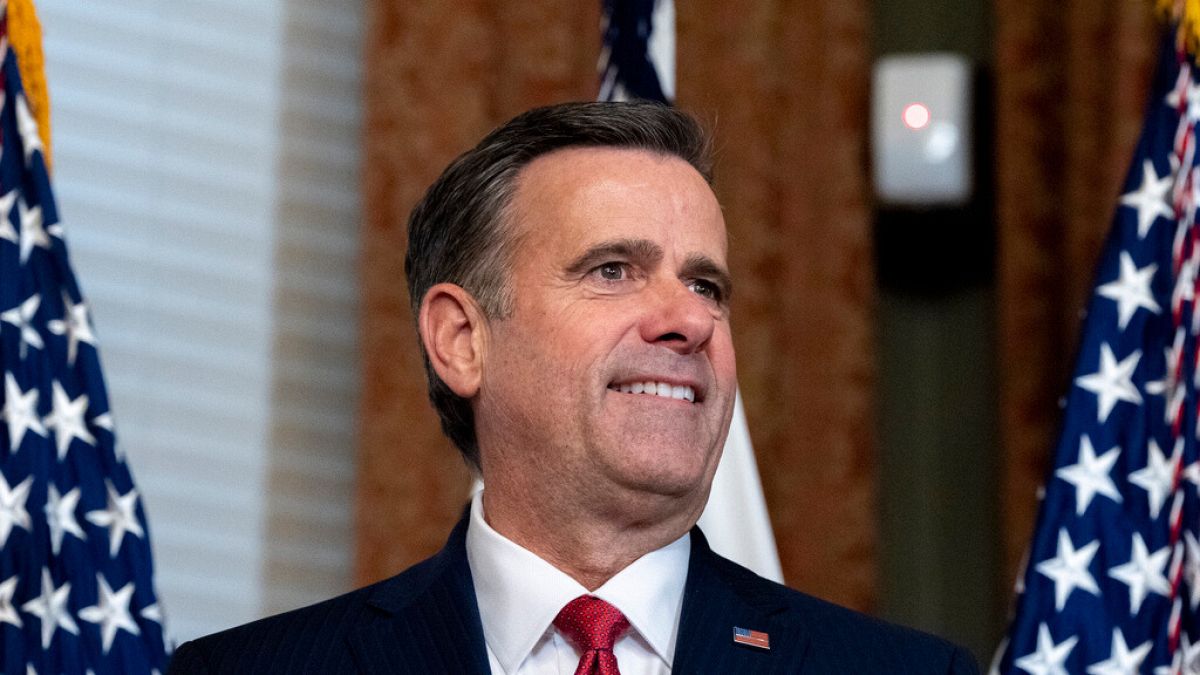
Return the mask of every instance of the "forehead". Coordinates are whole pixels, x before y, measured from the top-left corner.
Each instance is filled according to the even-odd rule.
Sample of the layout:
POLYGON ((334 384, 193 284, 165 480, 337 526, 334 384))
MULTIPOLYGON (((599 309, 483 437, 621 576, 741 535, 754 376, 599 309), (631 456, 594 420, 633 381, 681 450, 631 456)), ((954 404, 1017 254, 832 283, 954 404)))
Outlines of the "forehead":
POLYGON ((689 163, 678 157, 644 150, 606 147, 561 149, 536 158, 519 173, 511 206, 513 229, 525 245, 520 248, 544 254, 582 249, 594 243, 617 238, 650 239, 672 252, 700 253, 724 262, 726 251, 726 230, 719 204, 704 178, 689 163))

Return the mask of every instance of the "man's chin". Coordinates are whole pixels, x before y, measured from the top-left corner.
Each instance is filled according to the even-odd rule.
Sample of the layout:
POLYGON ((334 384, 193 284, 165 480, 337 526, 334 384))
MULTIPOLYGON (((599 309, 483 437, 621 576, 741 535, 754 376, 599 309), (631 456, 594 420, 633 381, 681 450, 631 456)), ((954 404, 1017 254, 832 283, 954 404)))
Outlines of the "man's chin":
POLYGON ((614 482, 629 492, 670 499, 688 498, 699 493, 707 494, 717 459, 710 450, 697 450, 695 446, 673 449, 660 443, 648 446, 622 445, 623 454, 613 464, 608 472, 614 482))

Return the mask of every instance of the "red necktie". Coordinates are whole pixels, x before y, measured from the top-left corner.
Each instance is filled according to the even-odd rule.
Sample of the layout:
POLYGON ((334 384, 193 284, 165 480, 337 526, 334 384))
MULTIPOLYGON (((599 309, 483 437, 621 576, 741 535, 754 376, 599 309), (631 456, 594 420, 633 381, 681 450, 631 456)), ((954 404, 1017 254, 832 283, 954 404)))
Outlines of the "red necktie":
POLYGON ((575 675, 620 675, 613 649, 615 641, 630 625, 627 619, 616 607, 597 597, 584 595, 574 599, 561 610, 553 623, 582 653, 575 675))

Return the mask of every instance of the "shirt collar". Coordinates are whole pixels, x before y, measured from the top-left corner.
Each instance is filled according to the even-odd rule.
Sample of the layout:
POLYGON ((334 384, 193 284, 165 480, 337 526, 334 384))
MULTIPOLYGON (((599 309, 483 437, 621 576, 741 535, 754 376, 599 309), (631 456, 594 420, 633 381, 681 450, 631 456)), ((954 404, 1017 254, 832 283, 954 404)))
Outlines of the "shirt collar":
MULTIPOLYGON (((486 642, 507 674, 514 672, 527 657, 562 608, 571 600, 589 592, 582 585, 538 556, 495 531, 484 519, 481 490, 473 496, 466 547, 486 642)), ((592 593, 621 609, 633 627, 670 668, 672 663, 690 554, 690 534, 685 534, 679 539, 636 560, 592 593)))

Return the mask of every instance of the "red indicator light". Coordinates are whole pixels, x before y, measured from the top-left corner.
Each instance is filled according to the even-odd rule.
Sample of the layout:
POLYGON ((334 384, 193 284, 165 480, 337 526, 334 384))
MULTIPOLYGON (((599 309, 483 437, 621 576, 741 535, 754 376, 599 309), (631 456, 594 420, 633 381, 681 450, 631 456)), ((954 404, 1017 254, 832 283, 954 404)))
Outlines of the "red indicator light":
POLYGON ((928 125, 930 118, 930 111, 925 105, 918 103, 912 103, 905 107, 902 114, 902 118, 905 125, 909 128, 915 130, 921 129, 928 125))

